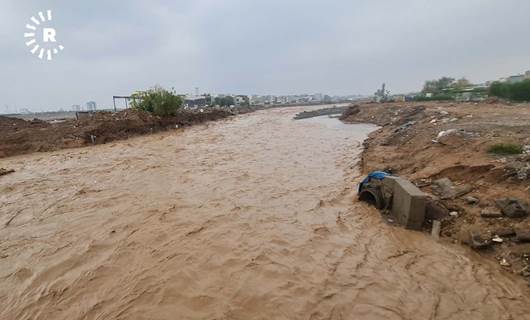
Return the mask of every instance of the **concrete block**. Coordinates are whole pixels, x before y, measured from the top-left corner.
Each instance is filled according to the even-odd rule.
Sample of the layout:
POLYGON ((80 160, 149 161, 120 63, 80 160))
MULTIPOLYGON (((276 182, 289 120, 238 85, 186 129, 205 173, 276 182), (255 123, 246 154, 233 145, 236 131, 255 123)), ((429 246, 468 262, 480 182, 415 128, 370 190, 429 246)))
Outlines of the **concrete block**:
POLYGON ((90 119, 92 116, 93 115, 92 112, 84 111, 79 111, 77 112, 76 113, 76 119, 79 120, 90 119))
POLYGON ((391 213, 399 224, 409 229, 421 230, 425 218, 426 202, 426 196, 424 193, 408 180, 398 177, 385 177, 383 181, 385 186, 392 186, 393 190, 392 207, 391 213))

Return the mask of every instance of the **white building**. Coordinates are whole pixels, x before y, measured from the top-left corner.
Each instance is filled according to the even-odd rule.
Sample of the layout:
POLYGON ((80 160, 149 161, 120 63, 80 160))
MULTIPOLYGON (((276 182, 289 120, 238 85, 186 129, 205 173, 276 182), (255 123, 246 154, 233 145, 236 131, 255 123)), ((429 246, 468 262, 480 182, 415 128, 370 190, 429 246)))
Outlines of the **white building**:
POLYGON ((524 81, 525 79, 525 75, 515 75, 507 78, 507 83, 512 84, 518 83, 524 81))
POLYGON ((96 102, 92 101, 90 101, 86 103, 86 111, 96 111, 97 107, 97 106, 96 102))

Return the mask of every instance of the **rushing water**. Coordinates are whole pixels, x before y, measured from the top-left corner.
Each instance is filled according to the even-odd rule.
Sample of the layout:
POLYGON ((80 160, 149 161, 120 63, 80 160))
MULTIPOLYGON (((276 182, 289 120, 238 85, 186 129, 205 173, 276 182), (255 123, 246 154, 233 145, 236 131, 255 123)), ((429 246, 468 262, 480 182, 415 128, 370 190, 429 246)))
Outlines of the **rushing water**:
POLYGON ((0 159, 0 167, 17 169, 15 173, 0 178, 0 319, 467 319, 529 319, 528 288, 516 279, 462 247, 435 242, 427 236, 387 225, 375 210, 355 201, 356 164, 361 150, 361 142, 374 127, 370 125, 345 125, 326 117, 296 121, 291 118, 303 107, 263 111, 205 125, 88 148, 0 159))

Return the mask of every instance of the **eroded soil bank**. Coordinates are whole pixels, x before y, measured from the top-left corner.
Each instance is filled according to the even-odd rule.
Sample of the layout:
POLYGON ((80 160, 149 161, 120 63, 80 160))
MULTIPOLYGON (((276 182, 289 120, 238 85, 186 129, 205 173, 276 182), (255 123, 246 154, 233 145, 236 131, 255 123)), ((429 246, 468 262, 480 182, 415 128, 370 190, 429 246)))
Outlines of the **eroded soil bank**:
MULTIPOLYGON (((511 105, 500 103, 408 103, 368 104, 352 107, 342 116, 345 122, 368 122, 380 124, 383 128, 372 134, 365 144, 366 149, 363 154, 362 169, 365 173, 375 170, 390 170, 395 174, 408 178, 430 195, 437 205, 430 218, 442 220, 442 236, 452 241, 477 247, 480 241, 483 245, 479 252, 500 263, 508 272, 520 275, 530 281, 530 218, 527 213, 530 199, 530 104, 511 105), (495 144, 512 144, 523 146, 524 154, 514 155, 493 154, 488 151, 495 144), (518 200, 524 207, 516 215, 504 209, 501 200, 506 198, 518 200), (454 185, 448 189, 447 181, 454 185)), ((431 228, 427 222, 426 231, 431 228)))
POLYGON ((60 121, 45 121, 34 119, 30 121, 11 117, 0 116, 0 158, 36 152, 44 152, 106 143, 117 140, 121 140, 138 135, 152 133, 205 122, 225 118, 240 112, 244 113, 254 111, 250 108, 242 108, 235 110, 216 108, 210 108, 203 112, 183 110, 175 116, 169 117, 157 117, 145 112, 129 109, 118 112, 98 112, 85 119, 64 119, 60 121))
POLYGON ((0 177, 0 319, 384 319, 528 319, 528 287, 517 278, 502 271, 499 266, 461 246, 436 242, 422 233, 403 230, 387 224, 375 210, 354 201, 356 168, 364 139, 373 126, 331 126, 313 121, 293 121, 293 115, 308 108, 290 108, 255 112, 201 125, 81 149, 72 149, 0 159, 0 167, 14 168, 16 172, 0 177))

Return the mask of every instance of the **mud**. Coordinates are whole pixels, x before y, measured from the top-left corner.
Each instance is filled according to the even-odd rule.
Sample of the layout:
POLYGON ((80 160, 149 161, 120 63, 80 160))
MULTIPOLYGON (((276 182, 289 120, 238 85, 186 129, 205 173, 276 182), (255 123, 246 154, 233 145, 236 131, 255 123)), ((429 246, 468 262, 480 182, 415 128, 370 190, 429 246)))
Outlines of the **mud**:
POLYGON ((0 158, 36 152, 44 152, 70 148, 88 146, 105 143, 117 140, 123 140, 134 136, 153 133, 166 130, 173 130, 178 126, 187 126, 228 117, 239 112, 251 112, 251 110, 229 110, 212 108, 203 112, 182 110, 175 116, 162 118, 143 112, 129 109, 118 112, 98 112, 86 119, 79 120, 69 119, 49 122, 36 119, 30 121, 10 117, 0 116, 0 158))
POLYGON ((500 267, 462 247, 438 242, 421 233, 407 231, 387 225, 375 210, 353 201, 361 143, 374 126, 331 126, 317 121, 291 120, 295 114, 308 108, 291 108, 261 111, 175 131, 159 133, 82 149, 72 149, 0 159, 0 166, 17 170, 0 180, 0 319, 424 319, 528 319, 529 289, 519 279, 502 272, 500 267))

